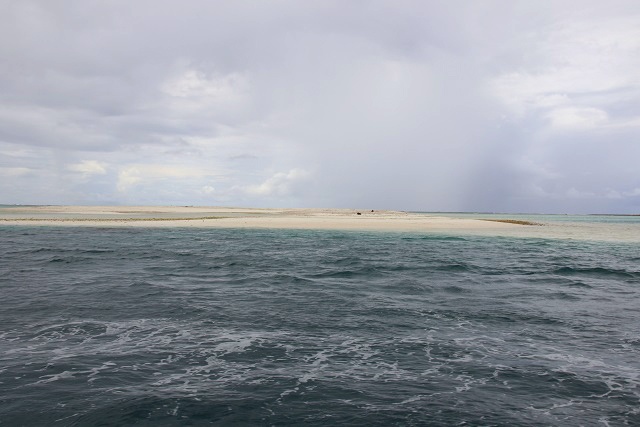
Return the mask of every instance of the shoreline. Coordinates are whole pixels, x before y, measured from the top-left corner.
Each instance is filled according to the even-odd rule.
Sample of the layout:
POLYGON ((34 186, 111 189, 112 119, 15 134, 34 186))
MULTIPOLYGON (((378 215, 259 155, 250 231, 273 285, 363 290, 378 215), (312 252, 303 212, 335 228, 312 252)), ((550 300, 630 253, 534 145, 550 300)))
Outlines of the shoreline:
POLYGON ((103 227, 143 227, 164 228, 171 227, 287 229, 380 231, 431 232, 463 231, 472 233, 476 231, 492 232, 525 226, 510 220, 496 222, 479 219, 455 218, 387 210, 302 208, 238 208, 234 207, 148 206, 37 206, 35 207, 13 207, 0 210, 0 225, 103 227))
POLYGON ((343 209, 306 209, 202 207, 147 207, 137 206, 117 207, 95 206, 41 206, 26 208, 6 208, 0 211, 0 225, 39 225, 43 226, 58 225, 70 226, 159 227, 240 228, 323 229, 409 231, 419 231, 433 229, 499 229, 513 227, 513 224, 491 223, 481 220, 428 216, 400 211, 343 209))
POLYGON ((487 218, 481 214, 476 218, 459 218, 430 214, 385 210, 286 208, 259 208, 168 206, 22 206, 0 208, 0 227, 26 226, 33 227, 57 226, 62 227, 111 228, 172 228, 277 229, 391 232, 429 233, 476 236, 553 239, 631 243, 640 243, 640 223, 618 224, 565 222, 544 220, 540 222, 509 218, 508 214, 487 218))

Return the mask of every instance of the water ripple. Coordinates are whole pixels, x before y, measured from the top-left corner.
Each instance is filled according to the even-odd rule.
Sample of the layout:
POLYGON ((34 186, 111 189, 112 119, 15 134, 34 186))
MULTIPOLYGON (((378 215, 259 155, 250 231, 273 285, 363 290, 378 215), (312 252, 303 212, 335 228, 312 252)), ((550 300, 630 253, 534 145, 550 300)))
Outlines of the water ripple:
POLYGON ((7 425, 247 424, 452 425, 630 425, 640 423, 639 319, 636 313, 640 298, 637 247, 617 243, 603 244, 519 239, 336 232, 160 229, 140 230, 38 228, 34 233, 14 228, 5 230, 0 243, 0 284, 4 301, 0 314, 0 420, 7 425))

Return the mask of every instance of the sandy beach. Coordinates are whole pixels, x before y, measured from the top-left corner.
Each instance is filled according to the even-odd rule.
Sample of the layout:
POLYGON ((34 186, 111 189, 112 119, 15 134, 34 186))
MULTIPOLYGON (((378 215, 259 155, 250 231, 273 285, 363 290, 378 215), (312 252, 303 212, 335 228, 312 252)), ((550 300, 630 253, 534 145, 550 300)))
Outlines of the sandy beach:
POLYGON ((399 231, 416 231, 432 229, 503 229, 520 226, 509 224, 477 220, 427 216, 399 211, 344 209, 281 209, 224 207, 132 206, 120 207, 98 206, 36 206, 26 207, 5 208, 0 215, 3 224, 28 225, 102 226, 169 227, 269 228, 308 229, 376 230, 399 231))
POLYGON ((0 225, 98 227, 180 227, 215 228, 341 230, 435 233, 496 236, 552 238, 584 240, 634 242, 640 241, 640 230, 637 224, 601 224, 589 222, 577 223, 551 221, 538 224, 519 223, 507 214, 496 216, 491 221, 484 218, 456 218, 443 215, 414 213, 400 211, 361 209, 303 209, 224 207, 164 206, 17 206, 0 208, 0 225))

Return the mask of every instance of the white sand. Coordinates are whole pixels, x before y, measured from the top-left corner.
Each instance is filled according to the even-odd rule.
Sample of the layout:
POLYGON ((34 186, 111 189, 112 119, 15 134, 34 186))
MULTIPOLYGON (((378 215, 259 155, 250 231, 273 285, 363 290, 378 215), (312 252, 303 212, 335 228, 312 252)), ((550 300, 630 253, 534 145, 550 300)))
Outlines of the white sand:
POLYGON ((134 206, 48 206, 20 207, 0 209, 0 225, 21 225, 103 227, 186 227, 209 228, 269 228, 416 232, 495 236, 528 237, 605 241, 640 242, 640 226, 636 224, 609 224, 548 222, 542 226, 521 225, 474 219, 453 218, 396 211, 341 209, 275 209, 220 207, 134 206))
POLYGON ((179 207, 175 206, 161 207, 128 206, 124 207, 92 206, 39 206, 35 207, 20 207, 3 209, 0 214, 1 224, 32 225, 106 226, 165 227, 199 227, 319 229, 411 231, 461 229, 502 229, 522 226, 469 219, 459 219, 428 216, 397 211, 379 211, 344 209, 277 209, 214 207, 179 207))

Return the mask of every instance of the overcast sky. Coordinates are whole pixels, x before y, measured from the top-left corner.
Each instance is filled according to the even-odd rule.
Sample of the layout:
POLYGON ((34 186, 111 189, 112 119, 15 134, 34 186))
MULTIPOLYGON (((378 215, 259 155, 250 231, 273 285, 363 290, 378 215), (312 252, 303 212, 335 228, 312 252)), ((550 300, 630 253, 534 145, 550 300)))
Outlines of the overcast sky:
POLYGON ((548 212, 553 213, 640 212, 640 2, 636 0, 436 1, 237 1, 0 0, 0 204, 152 204, 314 207, 342 207, 436 211, 548 212))

